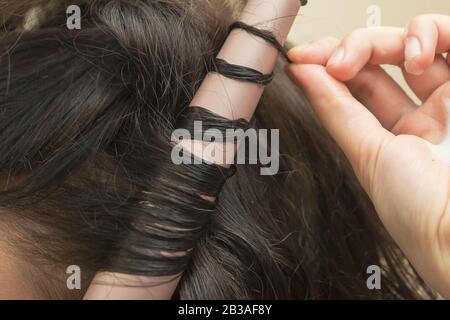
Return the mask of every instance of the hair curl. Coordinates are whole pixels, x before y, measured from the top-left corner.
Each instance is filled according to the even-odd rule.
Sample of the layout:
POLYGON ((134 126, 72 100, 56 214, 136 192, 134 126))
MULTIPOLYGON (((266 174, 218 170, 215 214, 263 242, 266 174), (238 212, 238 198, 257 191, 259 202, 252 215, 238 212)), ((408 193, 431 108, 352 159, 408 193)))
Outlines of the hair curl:
POLYGON ((282 72, 283 62, 279 62, 273 83, 268 86, 254 120, 256 127, 281 129, 281 172, 275 177, 261 177, 257 166, 238 166, 236 175, 226 182, 215 209, 206 202, 198 202, 198 185, 189 184, 194 179, 188 170, 170 166, 170 133, 176 126, 177 117, 188 105, 227 35, 227 29, 239 10, 228 2, 220 0, 105 0, 42 1, 8 0, 0 2, 0 18, 4 25, 0 32, 0 168, 2 186, 0 224, 7 234, 3 238, 12 252, 38 273, 51 270, 33 282, 51 298, 68 296, 60 279, 67 265, 78 264, 85 272, 84 290, 94 273, 101 270, 144 275, 172 275, 186 268, 175 297, 183 299, 246 299, 411 298, 432 296, 381 226, 370 202, 359 186, 344 157, 316 120, 307 103, 282 72), (65 8, 70 4, 80 5, 83 14, 81 30, 67 30, 65 8), (383 268, 382 290, 368 291, 366 268, 375 263, 383 268), (162 251, 187 252, 195 245, 192 255, 161 255, 162 251), (200 225, 203 229, 200 237, 190 232, 200 225), (61 295, 52 291, 51 286, 60 287, 61 295))

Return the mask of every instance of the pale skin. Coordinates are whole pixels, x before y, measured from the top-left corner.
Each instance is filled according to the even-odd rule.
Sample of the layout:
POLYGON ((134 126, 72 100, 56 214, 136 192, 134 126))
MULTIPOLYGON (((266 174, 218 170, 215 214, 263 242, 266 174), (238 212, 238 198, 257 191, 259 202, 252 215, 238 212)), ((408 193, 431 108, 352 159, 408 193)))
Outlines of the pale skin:
POLYGON ((356 30, 343 39, 325 38, 291 50, 289 54, 294 63, 287 69, 292 78, 306 93, 319 119, 347 156, 361 184, 370 197, 383 224, 425 281, 444 297, 450 298, 450 208, 449 203, 450 181, 450 129, 450 60, 442 55, 450 50, 450 17, 441 15, 423 15, 413 19, 406 28, 380 28, 356 30), (391 64, 402 68, 406 81, 422 102, 418 107, 394 80, 381 68, 381 64, 391 64))

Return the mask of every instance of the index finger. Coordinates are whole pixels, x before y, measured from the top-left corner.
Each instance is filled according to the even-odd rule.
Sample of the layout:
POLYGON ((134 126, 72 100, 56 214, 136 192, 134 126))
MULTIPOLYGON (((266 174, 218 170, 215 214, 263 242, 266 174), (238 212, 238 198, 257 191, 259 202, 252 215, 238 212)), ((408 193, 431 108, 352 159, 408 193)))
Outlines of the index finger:
POLYGON ((405 54, 406 56, 405 67, 408 72, 412 74, 419 75, 430 66, 431 66, 434 61, 436 54, 447 52, 450 48, 450 16, 435 14, 428 14, 415 17, 410 23, 407 30, 405 54))
POLYGON ((328 74, 325 67, 316 65, 290 65, 289 72, 294 81, 302 87, 312 104, 315 111, 322 123, 344 152, 351 163, 363 187, 369 188, 370 184, 370 175, 376 163, 378 150, 387 142, 395 136, 384 128, 372 113, 353 97, 345 85, 341 83, 328 74))
POLYGON ((351 33, 345 38, 329 60, 327 64, 327 71, 337 79, 341 81, 347 81, 354 78, 367 64, 379 65, 382 64, 390 64, 399 66, 404 61, 404 47, 405 31, 401 28, 382 27, 371 29, 359 29, 351 33))

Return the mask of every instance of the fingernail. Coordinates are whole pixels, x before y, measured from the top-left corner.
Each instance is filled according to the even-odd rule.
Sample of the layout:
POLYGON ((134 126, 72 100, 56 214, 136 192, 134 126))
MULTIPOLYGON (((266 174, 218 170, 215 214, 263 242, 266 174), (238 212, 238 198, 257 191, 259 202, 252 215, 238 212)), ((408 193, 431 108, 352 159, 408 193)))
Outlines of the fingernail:
POLYGON ((297 62, 301 59, 300 58, 301 53, 307 45, 305 45, 303 46, 295 47, 288 51, 288 57, 292 60, 296 60, 297 62))
POLYGON ((334 52, 334 53, 330 59, 329 58, 328 65, 340 64, 343 61, 345 56, 345 52, 344 48, 340 47, 334 52))
POLYGON ((296 62, 299 62, 301 59, 301 53, 308 50, 311 46, 312 42, 310 42, 303 45, 295 47, 290 50, 289 49, 288 55, 292 60, 296 60, 296 62))
POLYGON ((423 74, 424 72, 424 70, 414 61, 405 61, 405 70, 410 74, 418 76, 423 74))
POLYGON ((420 42, 418 38, 414 37, 409 37, 406 39, 405 48, 405 59, 408 60, 412 60, 416 57, 421 55, 422 54, 422 50, 420 42))
POLYGON ((423 73, 425 71, 415 62, 416 58, 420 57, 422 53, 422 48, 419 39, 416 37, 409 37, 406 39, 405 46, 405 67, 406 71, 410 73, 415 75, 419 75, 423 73))

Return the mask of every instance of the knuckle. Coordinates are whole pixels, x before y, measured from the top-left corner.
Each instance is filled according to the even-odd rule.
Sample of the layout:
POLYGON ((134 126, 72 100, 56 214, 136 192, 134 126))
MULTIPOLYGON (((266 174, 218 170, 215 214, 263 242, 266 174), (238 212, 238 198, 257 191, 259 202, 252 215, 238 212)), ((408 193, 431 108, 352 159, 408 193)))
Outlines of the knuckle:
POLYGON ((432 23, 433 19, 431 14, 423 14, 421 15, 415 16, 411 21, 409 25, 411 27, 419 26, 432 23))
POLYGON ((348 42, 348 40, 357 39, 363 39, 367 37, 370 31, 369 29, 365 28, 360 28, 356 29, 350 33, 349 33, 347 37, 346 38, 348 42))
POLYGON ((320 39, 321 42, 334 43, 338 44, 338 43, 342 42, 337 38, 328 36, 326 37, 324 37, 320 39))

